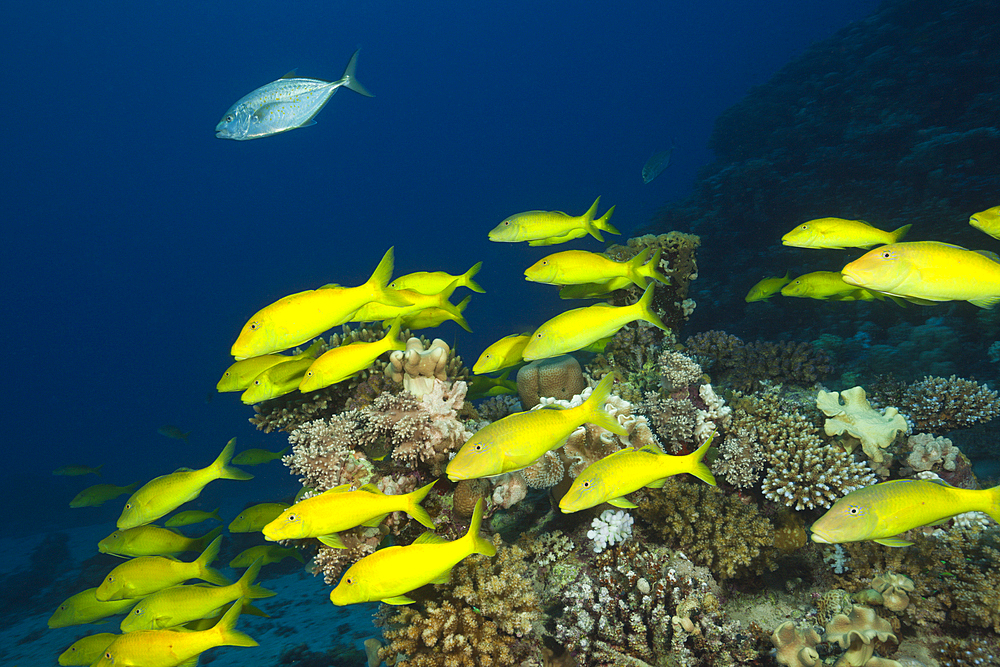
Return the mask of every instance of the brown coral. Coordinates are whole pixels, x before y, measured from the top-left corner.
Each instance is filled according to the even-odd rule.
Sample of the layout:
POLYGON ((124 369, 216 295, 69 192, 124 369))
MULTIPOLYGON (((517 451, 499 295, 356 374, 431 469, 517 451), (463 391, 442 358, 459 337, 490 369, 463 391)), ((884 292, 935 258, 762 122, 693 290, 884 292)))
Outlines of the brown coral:
POLYGON ((772 635, 771 639, 777 651, 776 659, 779 664, 789 667, 811 667, 819 663, 819 654, 815 647, 820 643, 821 639, 818 633, 812 628, 798 628, 793 621, 787 621, 777 628, 772 635))
POLYGON ((899 402, 900 410, 910 416, 915 432, 924 432, 941 435, 950 430, 961 429, 992 420, 1000 413, 1000 394, 976 382, 953 376, 947 378, 928 376, 906 388, 899 402))
POLYGON ((532 361, 521 368, 517 375, 517 384, 523 410, 527 410, 538 404, 541 397, 549 397, 561 400, 567 400, 580 393, 588 386, 580 365, 575 358, 568 354, 556 357, 532 361))
POLYGON ((727 384, 740 392, 748 392, 756 389, 764 382, 809 386, 828 374, 832 369, 829 358, 825 352, 809 343, 785 341, 777 342, 758 341, 746 343, 737 337, 717 331, 708 331, 691 336, 686 342, 687 351, 712 363, 712 370, 719 382, 727 384))
POLYGON ((826 624, 825 641, 839 643, 846 651, 835 665, 846 667, 861 667, 869 663, 874 653, 876 640, 883 642, 890 640, 897 641, 889 622, 877 616, 874 610, 868 607, 857 605, 847 614, 837 614, 826 624))

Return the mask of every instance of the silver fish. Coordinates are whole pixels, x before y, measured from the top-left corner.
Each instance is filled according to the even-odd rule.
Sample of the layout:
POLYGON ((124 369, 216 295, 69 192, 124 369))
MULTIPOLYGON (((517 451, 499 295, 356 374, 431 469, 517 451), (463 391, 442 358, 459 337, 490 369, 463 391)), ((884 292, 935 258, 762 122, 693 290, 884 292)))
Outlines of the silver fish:
POLYGON ((216 136, 223 139, 248 140, 267 136, 293 129, 315 124, 314 118, 341 86, 366 96, 373 97, 355 77, 356 63, 359 51, 355 51, 340 80, 330 82, 318 79, 296 77, 294 70, 276 81, 265 85, 248 94, 231 106, 216 127, 216 136))
POLYGON ((642 175, 644 183, 649 183, 665 169, 669 166, 672 153, 675 147, 673 144, 670 149, 653 154, 647 161, 642 169, 642 175))

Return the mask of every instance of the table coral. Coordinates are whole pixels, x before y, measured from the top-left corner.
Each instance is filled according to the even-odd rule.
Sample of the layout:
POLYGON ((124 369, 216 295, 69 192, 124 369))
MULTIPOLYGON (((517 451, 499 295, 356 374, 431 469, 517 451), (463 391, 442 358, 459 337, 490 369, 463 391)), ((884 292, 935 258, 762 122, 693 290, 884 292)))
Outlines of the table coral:
POLYGON ((872 408, 862 387, 857 386, 840 392, 828 392, 821 390, 817 394, 816 405, 828 417, 824 426, 825 433, 829 436, 846 434, 851 436, 844 440, 845 449, 852 452, 859 441, 868 458, 877 463, 885 461, 884 450, 889 447, 900 433, 904 434, 910 429, 905 419, 895 407, 886 407, 881 415, 872 408))

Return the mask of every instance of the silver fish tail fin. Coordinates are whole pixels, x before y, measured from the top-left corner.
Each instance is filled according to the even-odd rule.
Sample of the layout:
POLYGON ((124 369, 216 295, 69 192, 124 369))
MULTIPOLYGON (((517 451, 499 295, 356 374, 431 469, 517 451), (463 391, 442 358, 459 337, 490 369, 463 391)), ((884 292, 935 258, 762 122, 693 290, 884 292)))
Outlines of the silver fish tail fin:
POLYGON ((357 60, 360 49, 358 49, 352 56, 342 76, 343 86, 359 94, 370 97, 374 97, 356 78, 356 70, 357 60))

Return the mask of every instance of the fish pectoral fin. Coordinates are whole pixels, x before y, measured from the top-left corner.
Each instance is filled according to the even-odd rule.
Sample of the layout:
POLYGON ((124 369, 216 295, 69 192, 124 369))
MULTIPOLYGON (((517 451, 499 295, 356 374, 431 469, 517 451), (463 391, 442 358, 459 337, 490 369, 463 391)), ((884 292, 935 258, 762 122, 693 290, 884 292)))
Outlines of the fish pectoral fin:
POLYGON ((1000 295, 991 295, 989 296, 983 297, 976 299, 969 300, 969 303, 980 308, 989 309, 994 307, 998 303, 1000 303, 1000 295))
POLYGON ((373 528, 374 527, 378 527, 381 523, 388 515, 388 513, 382 514, 360 524, 361 526, 373 528))
POLYGON ((383 599, 382 598, 381 602, 391 605, 402 605, 411 604, 416 601, 404 595, 401 595, 383 599))
POLYGON ((623 497, 615 498, 605 501, 610 505, 621 508, 636 508, 639 506, 634 503, 623 497))
POLYGON ((329 547, 339 549, 343 549, 347 548, 346 545, 340 537, 339 534, 334 533, 329 535, 319 536, 318 538, 320 542, 329 547))
POLYGON ((451 577, 451 570, 449 569, 437 576, 428 583, 435 584, 446 584, 450 583, 451 577))
POLYGON ((874 542, 890 547, 905 547, 910 546, 914 543, 902 539, 898 537, 891 538, 882 538, 873 540, 874 542))
POLYGON ((656 489, 662 488, 665 484, 667 479, 666 477, 659 479, 647 484, 645 488, 656 489))

